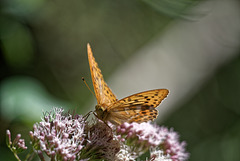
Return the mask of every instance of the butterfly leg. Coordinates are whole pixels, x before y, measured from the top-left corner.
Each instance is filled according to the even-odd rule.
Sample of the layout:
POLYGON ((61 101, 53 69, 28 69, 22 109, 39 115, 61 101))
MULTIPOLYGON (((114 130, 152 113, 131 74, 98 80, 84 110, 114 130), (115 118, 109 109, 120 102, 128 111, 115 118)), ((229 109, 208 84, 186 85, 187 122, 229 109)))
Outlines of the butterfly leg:
POLYGON ((106 123, 108 122, 103 121, 110 129, 112 133, 112 128, 106 123))
POLYGON ((112 128, 108 125, 106 121, 104 121, 98 117, 96 113, 93 112, 93 113, 95 116, 97 118, 102 121, 103 121, 103 123, 107 125, 107 128, 108 126, 111 130, 112 132, 112 128))
MULTIPOLYGON (((93 113, 93 111, 91 111, 89 112, 83 116, 84 120, 85 121, 86 121, 91 113, 93 113)), ((94 115, 95 115, 95 114, 94 113, 94 115)))

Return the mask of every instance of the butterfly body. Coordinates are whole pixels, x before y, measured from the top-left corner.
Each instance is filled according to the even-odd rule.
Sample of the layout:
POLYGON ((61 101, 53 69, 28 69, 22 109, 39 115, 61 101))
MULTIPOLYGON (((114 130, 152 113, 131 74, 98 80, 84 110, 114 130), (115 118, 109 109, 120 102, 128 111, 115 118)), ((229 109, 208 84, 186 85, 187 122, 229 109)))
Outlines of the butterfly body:
POLYGON ((166 89, 156 89, 138 93, 124 98, 118 101, 116 97, 113 93, 104 80, 99 67, 93 56, 91 48, 88 43, 88 57, 91 74, 96 98, 97 98, 97 104, 95 107, 95 115, 101 120, 105 122, 109 121, 116 125, 122 124, 124 122, 145 122, 150 120, 154 120, 157 117, 158 113, 157 109, 155 109, 168 94, 170 92, 166 89))
POLYGON ((106 121, 108 117, 109 113, 108 114, 107 109, 106 111, 104 107, 100 105, 96 105, 95 108, 95 112, 97 116, 100 120, 106 121))

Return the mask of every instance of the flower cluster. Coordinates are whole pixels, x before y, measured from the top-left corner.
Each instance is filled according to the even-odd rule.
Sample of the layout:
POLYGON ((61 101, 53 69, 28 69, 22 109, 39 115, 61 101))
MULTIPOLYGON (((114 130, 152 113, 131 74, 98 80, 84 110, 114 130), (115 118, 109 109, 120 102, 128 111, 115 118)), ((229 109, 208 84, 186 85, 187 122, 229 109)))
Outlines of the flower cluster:
POLYGON ((6 141, 7 145, 11 150, 12 151, 17 154, 17 153, 21 153, 23 151, 27 149, 27 147, 25 145, 25 140, 23 139, 21 139, 21 134, 17 134, 17 135, 13 142, 12 142, 11 138, 11 134, 9 130, 7 130, 6 133, 6 141))
MULTIPOLYGON (((186 142, 179 142, 179 135, 171 129, 169 130, 165 127, 160 127, 157 125, 153 125, 149 123, 124 123, 117 127, 108 124, 97 119, 94 121, 90 122, 80 115, 63 114, 64 110, 61 108, 53 108, 53 110, 45 114, 41 122, 34 124, 33 131, 30 131, 30 137, 33 151, 29 156, 33 156, 32 154, 37 154, 41 160, 45 160, 46 155, 52 160, 55 161, 59 160, 64 161, 71 161, 80 160, 85 161, 89 160, 100 161, 104 160, 111 161, 129 161, 135 160, 144 153, 149 150, 150 154, 148 158, 152 161, 185 161, 190 156, 185 150, 186 142)), ((9 130, 7 130, 7 143, 9 147, 13 152, 16 158, 20 160, 17 154, 23 151, 27 148, 23 139, 21 139, 19 134, 13 142, 11 142, 11 135, 9 130)), ((27 160, 31 160, 33 158, 27 158, 27 160)))
POLYGON ((83 147, 83 144, 85 136, 84 132, 85 122, 82 116, 79 115, 73 116, 69 114, 67 115, 63 115, 63 108, 54 108, 52 112, 46 113, 44 117, 40 123, 35 123, 33 127, 33 131, 34 132, 30 131, 30 135, 33 147, 38 151, 38 154, 45 153, 52 159, 57 160, 74 160, 80 158, 80 152, 83 147))
POLYGON ((140 155, 150 149, 151 154, 151 158, 158 157, 165 157, 166 159, 170 159, 174 161, 178 161, 179 160, 183 161, 188 159, 189 155, 185 150, 186 143, 184 142, 179 143, 179 135, 171 129, 169 130, 165 127, 160 127, 157 125, 153 125, 148 122, 146 122, 139 124, 134 122, 132 123, 124 123, 120 126, 118 126, 117 130, 117 134, 120 135, 125 144, 129 146, 128 148, 132 153, 134 152, 140 155))
POLYGON ((170 155, 170 157, 173 161, 186 160, 189 156, 189 152, 188 154, 185 150, 186 142, 179 142, 179 135, 172 129, 169 130, 165 127, 160 127, 159 130, 160 133, 165 137, 162 143, 160 143, 159 147, 164 150, 164 154, 170 155))
POLYGON ((120 145, 113 134, 112 130, 109 126, 102 122, 103 121, 98 120, 95 124, 88 129, 87 128, 88 134, 86 138, 88 141, 85 147, 84 152, 87 151, 88 157, 81 157, 84 158, 88 158, 92 160, 98 160, 96 159, 102 160, 102 158, 106 159, 107 160, 115 160, 115 157, 117 153, 118 153, 120 149, 120 145), (89 154, 90 152, 90 156, 89 154))

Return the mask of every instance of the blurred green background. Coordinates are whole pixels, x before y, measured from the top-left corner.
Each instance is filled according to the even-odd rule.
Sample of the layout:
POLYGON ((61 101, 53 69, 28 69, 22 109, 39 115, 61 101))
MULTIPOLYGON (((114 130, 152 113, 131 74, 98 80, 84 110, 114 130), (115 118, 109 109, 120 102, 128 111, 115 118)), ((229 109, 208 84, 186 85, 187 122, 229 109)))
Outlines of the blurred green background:
POLYGON ((84 114, 93 109, 96 102, 91 94, 81 80, 83 76, 91 87, 91 80, 87 57, 86 45, 90 42, 95 57, 101 69, 105 79, 116 95, 121 98, 134 93, 156 88, 166 88, 170 90, 169 96, 158 109, 160 112, 157 124, 174 128, 188 144, 187 149, 190 154, 190 161, 236 161, 240 160, 240 73, 240 6, 237 0, 211 0, 207 1, 187 0, 123 0, 119 1, 101 0, 2 0, 0 4, 0 27, 1 73, 0 95, 1 99, 0 114, 0 152, 1 160, 14 160, 13 154, 6 148, 5 137, 6 129, 10 129, 13 137, 19 132, 28 143, 28 131, 32 129, 32 125, 42 117, 42 111, 49 110, 53 107, 62 107, 66 110, 75 109, 79 114, 84 114))

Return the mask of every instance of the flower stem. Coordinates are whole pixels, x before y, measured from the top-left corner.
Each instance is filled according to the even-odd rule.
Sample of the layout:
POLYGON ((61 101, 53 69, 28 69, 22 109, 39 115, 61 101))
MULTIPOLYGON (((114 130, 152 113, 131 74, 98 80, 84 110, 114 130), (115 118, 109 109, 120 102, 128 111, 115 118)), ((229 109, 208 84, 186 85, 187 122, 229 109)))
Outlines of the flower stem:
POLYGON ((27 161, 32 160, 33 156, 34 158, 35 153, 32 152, 34 152, 32 148, 31 150, 27 155, 24 161, 27 161))
POLYGON ((18 156, 17 153, 13 152, 15 157, 18 161, 22 161, 21 160, 18 156))

